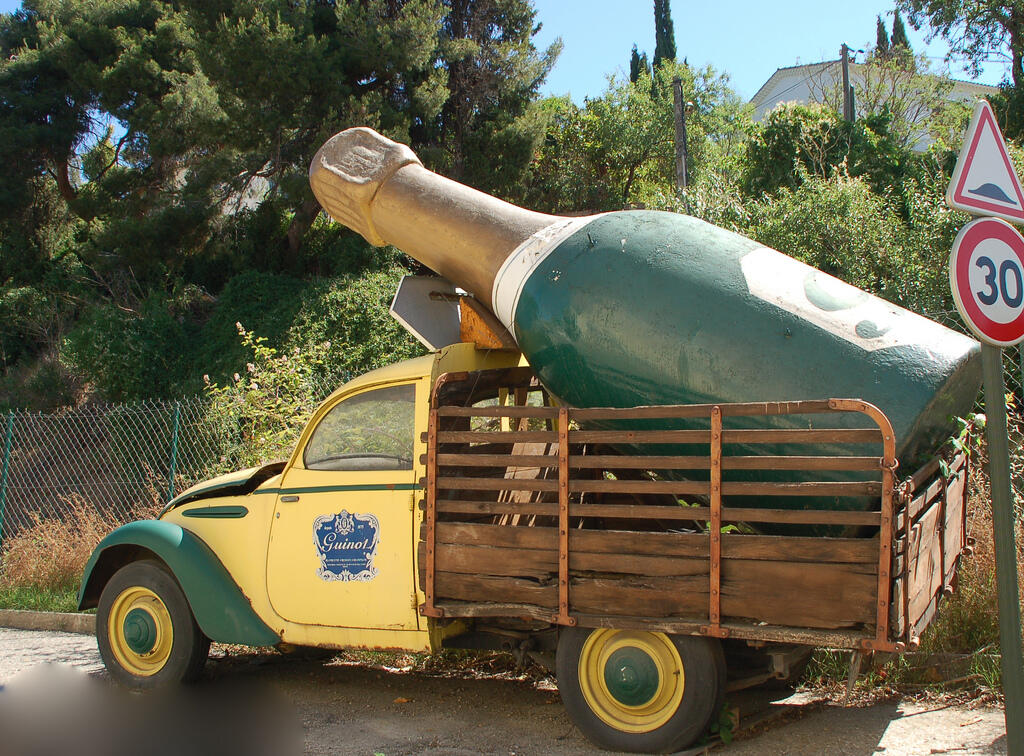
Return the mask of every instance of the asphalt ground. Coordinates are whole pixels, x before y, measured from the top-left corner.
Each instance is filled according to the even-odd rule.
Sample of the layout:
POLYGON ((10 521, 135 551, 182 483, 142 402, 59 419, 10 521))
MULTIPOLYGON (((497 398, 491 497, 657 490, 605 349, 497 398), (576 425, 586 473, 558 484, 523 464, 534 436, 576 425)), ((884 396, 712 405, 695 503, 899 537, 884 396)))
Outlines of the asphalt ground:
MULTIPOLYGON (((0 628, 0 754, 71 753, 82 756, 146 752, 151 756, 166 754, 316 754, 468 756, 479 754, 554 755, 604 753, 591 747, 567 718, 552 682, 520 679, 513 674, 462 671, 434 674, 403 668, 375 667, 335 660, 327 663, 296 660, 266 653, 219 654, 209 661, 204 680, 178 694, 127 696, 113 687, 103 670, 93 638, 85 635, 0 628)), ((731 756, 743 754, 1002 754, 1006 752, 1003 710, 909 701, 890 701, 862 707, 846 707, 803 694, 782 701, 757 691, 729 697, 741 709, 738 739, 713 751, 731 756)))

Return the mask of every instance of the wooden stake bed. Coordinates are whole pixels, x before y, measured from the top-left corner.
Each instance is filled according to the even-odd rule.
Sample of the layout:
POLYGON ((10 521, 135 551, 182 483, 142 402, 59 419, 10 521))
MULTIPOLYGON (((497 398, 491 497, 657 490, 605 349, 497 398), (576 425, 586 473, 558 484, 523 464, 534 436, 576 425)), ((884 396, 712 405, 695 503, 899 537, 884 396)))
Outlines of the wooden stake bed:
POLYGON ((425 600, 420 613, 434 618, 511 617, 563 625, 651 629, 666 632, 886 651, 912 647, 953 583, 957 562, 965 547, 966 458, 958 455, 943 473, 937 459, 897 486, 893 431, 885 415, 871 404, 851 399, 790 402, 585 409, 552 407, 528 368, 442 376, 436 385, 427 434, 425 516, 418 563, 425 600))

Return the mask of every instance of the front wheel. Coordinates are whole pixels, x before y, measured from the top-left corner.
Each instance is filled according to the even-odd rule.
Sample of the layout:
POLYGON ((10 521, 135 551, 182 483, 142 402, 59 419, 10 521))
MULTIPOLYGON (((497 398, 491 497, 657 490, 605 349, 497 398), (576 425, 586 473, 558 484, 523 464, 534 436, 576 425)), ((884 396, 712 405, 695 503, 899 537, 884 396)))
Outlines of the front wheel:
POLYGON ((173 577, 159 563, 141 560, 124 566, 113 575, 102 591, 97 609, 96 628, 99 651, 107 670, 117 682, 128 687, 147 688, 193 680, 199 676, 208 654, 209 642, 196 623, 184 594, 173 577))
POLYGON ((636 752, 668 752, 680 750, 695 741, 704 731, 712 717, 721 707, 725 690, 725 663, 720 644, 710 639, 631 630, 566 628, 560 634, 556 660, 558 687, 570 717, 588 739, 605 749, 636 752))

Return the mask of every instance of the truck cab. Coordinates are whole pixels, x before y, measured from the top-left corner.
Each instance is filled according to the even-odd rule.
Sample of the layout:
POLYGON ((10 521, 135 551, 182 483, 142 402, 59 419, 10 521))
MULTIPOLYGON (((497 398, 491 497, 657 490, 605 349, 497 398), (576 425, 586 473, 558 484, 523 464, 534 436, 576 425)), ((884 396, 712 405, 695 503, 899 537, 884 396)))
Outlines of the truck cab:
POLYGON ((113 532, 98 546, 87 567, 80 594, 80 608, 98 607, 97 631, 101 653, 112 675, 124 683, 144 688, 197 675, 209 641, 253 644, 428 651, 440 646, 428 619, 416 611, 424 597, 417 585, 417 542, 424 511, 415 504, 421 497, 429 400, 435 380, 440 374, 520 365, 521 355, 511 350, 481 350, 471 343, 457 343, 426 356, 408 360, 359 376, 332 393, 313 414, 288 460, 223 476, 192 486, 168 503, 157 520, 133 522, 113 532))

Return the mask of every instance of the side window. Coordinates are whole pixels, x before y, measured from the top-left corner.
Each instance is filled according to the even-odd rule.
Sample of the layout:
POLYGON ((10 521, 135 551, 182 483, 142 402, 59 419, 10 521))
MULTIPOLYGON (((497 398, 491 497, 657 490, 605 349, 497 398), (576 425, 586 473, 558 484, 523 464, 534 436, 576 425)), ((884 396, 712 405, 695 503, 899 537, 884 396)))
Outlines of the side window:
POLYGON ((405 384, 362 393, 338 403, 318 424, 304 450, 303 458, 306 469, 345 471, 407 470, 413 469, 414 438, 415 384, 405 384))

